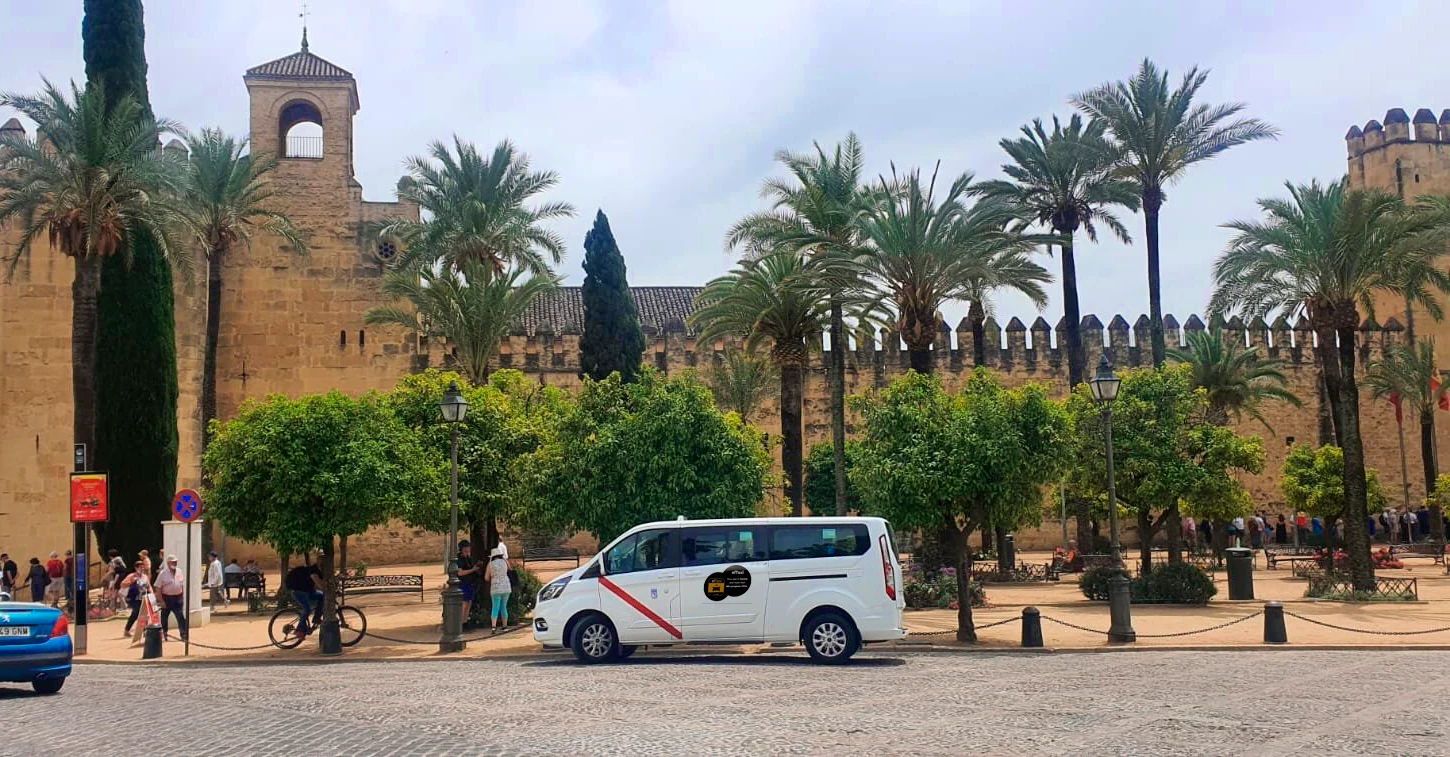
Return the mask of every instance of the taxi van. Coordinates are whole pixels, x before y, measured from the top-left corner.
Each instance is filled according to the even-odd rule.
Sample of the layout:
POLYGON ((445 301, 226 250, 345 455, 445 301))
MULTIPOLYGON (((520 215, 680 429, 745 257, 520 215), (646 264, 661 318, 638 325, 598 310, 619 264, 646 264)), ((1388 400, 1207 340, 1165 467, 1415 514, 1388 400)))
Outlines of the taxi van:
POLYGON ((864 644, 905 638, 903 578, 889 522, 873 517, 809 517, 663 521, 638 525, 604 547, 587 563, 551 581, 539 591, 534 612, 534 638, 546 648, 569 647, 580 662, 598 663, 627 659, 638 647, 695 643, 803 643, 813 660, 823 663, 845 663, 864 644))

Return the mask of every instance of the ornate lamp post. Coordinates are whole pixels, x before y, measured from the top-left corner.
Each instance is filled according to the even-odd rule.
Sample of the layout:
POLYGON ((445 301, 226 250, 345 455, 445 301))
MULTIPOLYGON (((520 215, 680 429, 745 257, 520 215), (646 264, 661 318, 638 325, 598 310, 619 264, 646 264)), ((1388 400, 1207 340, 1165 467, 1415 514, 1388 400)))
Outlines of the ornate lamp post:
POLYGON ((1111 550, 1112 558, 1120 568, 1110 580, 1109 585, 1111 623, 1109 633, 1109 640, 1115 642, 1134 642, 1137 636, 1131 625, 1131 592, 1128 579, 1122 568, 1115 485, 1112 426, 1112 404, 1117 398, 1121 381, 1113 372, 1106 355, 1102 355, 1095 376, 1088 382, 1094 399, 1101 408, 1105 431, 1107 488, 1109 511, 1111 550))
POLYGON ((439 651, 444 653, 462 651, 465 646, 462 636, 462 607, 463 597, 457 573, 458 491, 458 449, 459 425, 466 416, 468 405, 456 382, 451 382, 439 406, 444 422, 450 426, 451 436, 451 506, 447 565, 447 585, 442 595, 443 605, 443 629, 439 644, 439 651))

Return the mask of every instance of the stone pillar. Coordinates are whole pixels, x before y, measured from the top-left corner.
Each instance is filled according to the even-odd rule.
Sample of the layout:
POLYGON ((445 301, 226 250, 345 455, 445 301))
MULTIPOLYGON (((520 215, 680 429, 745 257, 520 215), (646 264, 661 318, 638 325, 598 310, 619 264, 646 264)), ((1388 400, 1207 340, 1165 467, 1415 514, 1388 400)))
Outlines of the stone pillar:
MULTIPOLYGON (((168 556, 175 555, 182 569, 186 585, 186 602, 188 609, 188 626, 204 626, 209 620, 209 609, 203 605, 205 599, 202 578, 206 556, 202 549, 201 537, 206 521, 199 519, 190 524, 174 520, 163 522, 163 544, 168 556), (191 543, 189 558, 187 546, 188 536, 191 543)), ((157 570, 165 565, 156 565, 157 570)))

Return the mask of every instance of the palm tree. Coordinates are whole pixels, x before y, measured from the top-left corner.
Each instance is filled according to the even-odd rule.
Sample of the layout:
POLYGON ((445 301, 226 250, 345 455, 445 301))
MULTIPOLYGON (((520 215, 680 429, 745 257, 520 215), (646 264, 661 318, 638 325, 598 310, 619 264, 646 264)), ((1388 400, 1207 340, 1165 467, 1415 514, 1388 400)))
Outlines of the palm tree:
POLYGON ((0 225, 16 221, 20 233, 13 257, 8 261, 10 274, 40 238, 74 261, 72 335, 73 440, 96 449, 96 395, 97 309, 103 258, 119 254, 129 263, 133 236, 149 232, 163 256, 184 267, 190 264, 183 248, 172 243, 177 214, 169 201, 176 166, 157 148, 162 137, 179 129, 173 122, 150 118, 130 95, 118 99, 108 108, 100 85, 81 89, 72 82, 70 97, 47 81, 39 95, 0 94, 0 106, 14 107, 38 125, 37 141, 11 137, 0 143, 0 225))
POLYGON ((822 333, 829 317, 829 303, 807 284, 805 256, 798 250, 783 248, 743 262, 737 269, 710 282, 697 298, 697 308, 690 321, 699 331, 696 343, 707 344, 721 337, 742 337, 748 350, 770 342, 770 358, 779 370, 782 464, 786 477, 786 494, 795 516, 803 515, 802 463, 803 459, 802 417, 804 373, 810 342, 822 333))
MULTIPOLYGON (((1386 349, 1382 359, 1369 365, 1365 380, 1375 399, 1388 399, 1395 403, 1398 419, 1401 405, 1407 404, 1410 410, 1418 415, 1420 427, 1422 463, 1427 495, 1434 492, 1438 471, 1435 449, 1435 410, 1450 398, 1450 382, 1442 382, 1435 358, 1433 340, 1420 339, 1414 345, 1392 346, 1386 349)), ((1444 541, 1444 526, 1439 504, 1431 497, 1431 533, 1436 541, 1444 541)))
POLYGON ((1367 531, 1367 489, 1355 367, 1360 307, 1372 313, 1372 296, 1378 292, 1413 297, 1437 320, 1443 313, 1431 291, 1450 292, 1450 276, 1440 266, 1447 244, 1447 219, 1437 214, 1410 211, 1401 200, 1377 190, 1347 190, 1345 178, 1329 184, 1288 185, 1291 199, 1265 199, 1258 202, 1267 217, 1261 221, 1236 221, 1226 226, 1238 232, 1214 266, 1215 291, 1210 302, 1211 312, 1222 314, 1236 309, 1260 317, 1271 313, 1306 314, 1318 340, 1315 349, 1326 388, 1337 444, 1344 451, 1345 531, 1352 576, 1358 588, 1369 588, 1374 580, 1367 531))
MULTIPOLYGON (((208 288, 201 407, 204 424, 217 417, 216 370, 225 259, 238 244, 249 246, 253 235, 259 232, 279 237, 300 253, 307 253, 307 243, 286 214, 273 209, 273 193, 267 184, 267 175, 278 166, 276 159, 267 155, 246 153, 248 139, 237 140, 214 128, 205 128, 197 135, 187 136, 189 160, 181 179, 178 208, 189 230, 196 238, 205 257, 208 271, 208 288)), ((203 450, 210 441, 210 428, 204 431, 203 450)))
POLYGON ((1013 162, 1002 167, 1009 180, 997 180, 980 183, 973 191, 988 197, 1001 197, 1017 207, 1022 216, 1055 232, 1061 251, 1062 279, 1070 388, 1086 380, 1073 239, 1080 227, 1092 242, 1097 242, 1097 223, 1101 223, 1125 243, 1132 242, 1129 233, 1111 210, 1114 205, 1137 211, 1140 193, 1134 181, 1116 176, 1110 149, 1105 137, 1106 122, 1094 119, 1086 123, 1074 113, 1065 129, 1054 115, 1052 133, 1047 133, 1040 118, 1022 129, 1022 138, 1001 140, 1000 145, 1013 162))
POLYGON ((471 144, 455 137, 453 151, 442 142, 431 142, 428 157, 412 157, 407 161, 409 180, 399 184, 398 199, 419 204, 424 220, 392 219, 370 224, 368 230, 373 237, 395 239, 405 246, 395 265, 403 269, 443 261, 462 271, 470 260, 489 264, 488 275, 502 274, 513 264, 539 275, 551 275, 550 265, 560 263, 566 246, 558 233, 540 226, 545 221, 573 216, 575 210, 566 203, 545 203, 532 207, 525 204, 537 195, 557 185, 559 176, 551 171, 531 171, 528 158, 505 139, 496 146, 491 156, 485 157, 471 144))
POLYGON ((917 169, 898 177, 894 170, 891 182, 882 179, 874 201, 861 220, 862 235, 871 245, 863 263, 867 274, 896 304, 898 332, 907 345, 911 369, 924 373, 932 372, 932 345, 938 333, 939 309, 944 302, 1005 288, 1023 293, 1040 308, 1047 304, 1043 285, 1052 279, 1048 272, 1029 257, 1038 245, 1053 241, 1050 236, 1024 234, 1010 227, 1019 218, 1013 205, 998 198, 983 198, 969 206, 964 200, 971 188, 972 174, 960 175, 939 200, 935 195, 936 170, 924 184, 917 169))
POLYGON ((859 261, 863 253, 858 222, 865 208, 861 186, 864 156, 860 142, 852 132, 829 153, 816 142, 814 154, 799 155, 785 151, 776 152, 776 160, 786 167, 791 179, 767 179, 761 194, 771 201, 771 210, 750 214, 736 223, 727 234, 727 248, 746 247, 770 249, 788 247, 808 252, 808 273, 825 290, 829 299, 831 353, 828 373, 832 427, 836 515, 847 513, 845 449, 845 350, 844 302, 847 291, 861 288, 859 261))
POLYGON ((490 362, 510 328, 539 295, 554 288, 558 280, 551 274, 535 274, 519 266, 504 275, 496 275, 488 262, 475 259, 463 261, 461 272, 448 265, 442 268, 427 267, 417 272, 406 270, 390 271, 384 278, 381 289, 388 297, 406 301, 411 307, 384 306, 372 309, 365 316, 365 324, 400 326, 421 334, 446 338, 454 346, 448 360, 471 384, 482 387, 488 380, 490 362))
POLYGON ((772 385, 776 385, 779 379, 778 373, 768 359, 761 357, 752 351, 734 348, 726 350, 718 362, 707 371, 706 378, 718 405, 739 414, 742 420, 749 422, 765 399, 772 385))
POLYGON ((1203 388, 1207 395, 1207 421, 1215 425, 1226 426, 1231 419, 1238 421, 1246 415, 1273 431, 1260 409, 1265 403, 1279 401, 1301 408, 1302 402, 1288 387, 1288 379, 1280 370, 1287 364, 1283 360, 1263 357, 1257 347, 1245 349, 1242 345, 1226 339, 1220 327, 1205 331, 1188 331, 1184 348, 1168 351, 1169 360, 1190 364, 1194 388, 1203 388))
POLYGON ((1113 151, 1120 175, 1134 179, 1139 186, 1144 214, 1147 251, 1153 366, 1162 366, 1167 355, 1163 332, 1159 256, 1159 212, 1166 198, 1165 187, 1180 178, 1190 166, 1209 159, 1230 148, 1250 141, 1277 137, 1277 129, 1253 118, 1234 118, 1246 107, 1242 102, 1213 106, 1192 103, 1209 72, 1191 68, 1176 89, 1170 88, 1167 74, 1145 58, 1135 76, 1127 82, 1107 83, 1071 98, 1074 105, 1092 117, 1104 121, 1114 138, 1113 151))

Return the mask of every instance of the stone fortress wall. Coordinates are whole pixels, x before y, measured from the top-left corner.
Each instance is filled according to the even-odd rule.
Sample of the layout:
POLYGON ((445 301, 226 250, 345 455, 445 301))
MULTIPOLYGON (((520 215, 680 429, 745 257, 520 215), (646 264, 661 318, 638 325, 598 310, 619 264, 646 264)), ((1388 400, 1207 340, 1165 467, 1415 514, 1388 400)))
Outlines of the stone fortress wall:
MULTIPOLYGON (((406 202, 366 202, 353 171, 352 119, 361 106, 353 75, 305 49, 301 51, 249 70, 243 80, 250 96, 253 148, 282 157, 272 179, 277 201, 309 235, 310 251, 303 256, 276 239, 258 238, 226 259, 217 374, 219 415, 232 418, 244 401, 274 393, 297 395, 338 389, 350 393, 389 389, 408 372, 445 365, 448 344, 395 330, 365 329, 363 313, 382 302, 377 286, 393 249, 364 239, 363 224, 385 217, 418 217, 419 208, 406 202), (289 132, 300 122, 321 127, 322 137, 292 143, 289 132)), ((21 265, 13 281, 0 287, 0 549, 21 561, 68 545, 67 482, 71 452, 70 328, 72 264, 42 244, 21 265)), ((1239 430, 1266 438, 1266 472, 1245 478, 1256 502, 1270 509, 1282 500, 1276 484, 1287 440, 1319 442, 1318 381, 1303 324, 1234 321, 1224 324, 1230 334, 1287 361, 1292 388, 1306 403, 1302 409, 1276 405, 1266 410, 1273 432, 1249 420, 1239 430)), ((1350 182, 1393 189, 1397 180, 1450 193, 1450 116, 1441 115, 1433 139, 1421 112, 1416 115, 1414 140, 1391 110, 1382 144, 1375 128, 1350 134, 1350 182)), ((499 366, 519 368, 547 385, 578 387, 579 288, 568 286, 542 299, 501 347, 499 366)), ((203 271, 194 280, 177 280, 181 455, 178 487, 200 484, 200 388, 206 289, 203 271)), ((648 337, 646 362, 671 375, 707 367, 723 345, 698 345, 685 323, 698 287, 636 287, 635 292, 648 337)), ((1066 389, 1061 333, 1040 316, 1029 325, 1014 317, 1003 328, 988 321, 986 365, 1012 384, 1041 380, 1060 396, 1066 389)), ((1366 399, 1363 409, 1369 461, 1395 496, 1406 478, 1415 501, 1424 494, 1413 432, 1406 476, 1401 477, 1397 431, 1390 406, 1366 399)), ((393 523, 350 540, 349 559, 380 563, 438 560, 443 538, 393 523)), ((883 385, 906 370, 906 354, 893 334, 853 334, 847 376, 848 392, 857 393, 883 385)), ((1084 318, 1089 366, 1105 351, 1120 370, 1145 364, 1148 320, 1114 316, 1106 326, 1092 315, 1084 318)), ((935 365, 949 388, 957 388, 973 368, 971 334, 964 323, 955 330, 942 323, 935 365)), ((807 373, 805 420, 809 444, 830 438, 824 354, 817 350, 807 373)), ((1382 306, 1383 327, 1367 319, 1361 334, 1362 359, 1404 339, 1403 303, 1382 306)), ((226 539, 228 556, 270 562, 276 558, 266 547, 226 539)), ((1169 347, 1182 343, 1182 332, 1205 327, 1197 316, 1180 323, 1166 316, 1169 347)), ((775 439, 779 412, 772 399, 754 423, 775 439)), ((1037 534, 1018 538, 1023 547, 1055 544, 1056 525, 1049 523, 1037 534)), ((0 257, 13 254, 15 229, 0 229, 0 257)))

